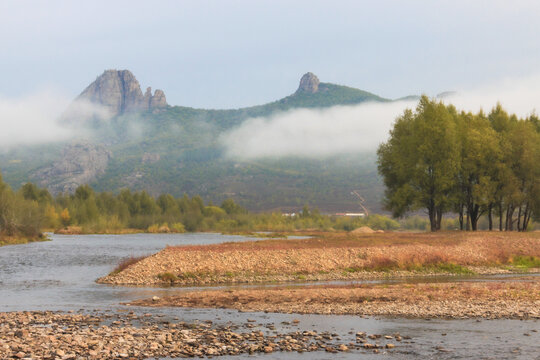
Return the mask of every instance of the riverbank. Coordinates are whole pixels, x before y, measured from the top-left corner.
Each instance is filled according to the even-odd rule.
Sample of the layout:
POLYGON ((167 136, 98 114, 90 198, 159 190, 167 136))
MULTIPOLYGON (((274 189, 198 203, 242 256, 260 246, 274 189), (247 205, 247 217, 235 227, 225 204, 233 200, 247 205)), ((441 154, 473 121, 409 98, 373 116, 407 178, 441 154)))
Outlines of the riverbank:
POLYGON ((160 307, 219 308, 225 308, 245 311, 310 314, 375 316, 383 316, 417 318, 452 318, 456 319, 473 318, 500 319, 540 319, 540 283, 536 277, 526 277, 510 281, 395 284, 329 285, 301 287, 272 287, 268 288, 191 291, 172 297, 148 299, 134 302, 130 305, 160 307))
POLYGON ((20 359, 26 358, 67 359, 84 357, 90 359, 147 358, 180 357, 208 357, 228 355, 282 352, 308 352, 317 351, 338 352, 361 351, 379 352, 379 348, 392 351, 400 341, 407 342, 409 337, 398 334, 368 334, 364 332, 356 332, 356 342, 343 342, 332 333, 313 331, 294 331, 283 333, 272 331, 276 328, 273 323, 257 324, 249 321, 243 324, 214 325, 212 321, 189 323, 178 321, 166 321, 157 316, 148 314, 138 315, 133 312, 119 314, 109 313, 94 313, 90 314, 50 312, 14 312, 12 313, 0 313, 0 357, 20 359))
POLYGON ((60 235, 122 235, 142 233, 146 233, 148 231, 137 229, 128 228, 118 229, 106 229, 98 231, 94 230, 88 231, 81 227, 77 226, 71 226, 67 227, 54 230, 54 233, 60 235))
POLYGON ((49 239, 45 234, 41 234, 38 236, 33 237, 21 236, 6 236, 0 235, 0 247, 2 246, 11 245, 26 244, 34 242, 45 241, 49 241, 49 239))
POLYGON ((189 285, 299 281, 356 280, 390 277, 477 274, 489 274, 538 271, 540 260, 540 233, 486 233, 443 232, 439 233, 375 233, 371 234, 345 233, 307 233, 313 238, 292 240, 280 239, 226 243, 217 245, 168 247, 158 253, 135 262, 98 280, 101 283, 121 285, 189 285))

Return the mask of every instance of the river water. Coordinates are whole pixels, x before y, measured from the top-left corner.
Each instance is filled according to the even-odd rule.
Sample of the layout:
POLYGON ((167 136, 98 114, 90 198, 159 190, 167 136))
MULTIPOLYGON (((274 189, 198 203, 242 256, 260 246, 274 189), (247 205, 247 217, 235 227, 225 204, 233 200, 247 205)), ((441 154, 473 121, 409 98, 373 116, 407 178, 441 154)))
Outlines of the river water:
MULTIPOLYGON (((108 310, 117 311, 126 308, 118 303, 154 296, 167 296, 189 288, 146 288, 113 286, 96 284, 95 280, 111 271, 123 258, 155 253, 168 245, 209 244, 230 241, 245 241, 246 237, 215 234, 181 234, 167 235, 136 234, 132 235, 87 235, 79 236, 51 235, 52 241, 0 247, 0 311, 45 310, 108 310)), ((247 313, 221 309, 141 308, 129 307, 129 309, 173 319, 178 318, 183 321, 212 320, 218 323, 242 323, 252 318, 260 325, 273 323, 279 332, 306 330, 330 331, 339 334, 343 342, 354 341, 354 335, 348 332, 364 331, 369 333, 392 334, 397 332, 412 337, 411 342, 398 344, 397 348, 388 353, 374 354, 364 351, 334 354, 322 353, 279 353, 259 356, 266 359, 381 359, 385 358, 398 359, 540 359, 540 322, 536 320, 446 320, 398 319, 351 316, 341 316, 247 313), (294 319, 301 320, 297 327, 283 323, 294 319)))

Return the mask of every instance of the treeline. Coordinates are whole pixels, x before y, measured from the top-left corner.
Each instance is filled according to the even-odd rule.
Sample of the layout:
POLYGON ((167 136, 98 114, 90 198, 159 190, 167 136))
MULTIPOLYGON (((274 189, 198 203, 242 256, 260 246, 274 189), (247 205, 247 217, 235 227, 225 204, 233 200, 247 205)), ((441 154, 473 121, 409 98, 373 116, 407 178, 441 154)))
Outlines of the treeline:
POLYGON ((61 194, 54 197, 45 189, 41 189, 31 183, 24 184, 18 191, 14 192, 0 179, 0 236, 13 236, 36 237, 44 230, 72 233, 120 233, 132 231, 163 232, 205 231, 234 232, 316 230, 353 230, 362 226, 368 226, 375 229, 392 230, 400 228, 401 224, 394 220, 382 215, 373 215, 366 218, 355 218, 328 216, 306 206, 294 216, 284 216, 280 213, 250 213, 230 199, 224 201, 218 206, 211 203, 205 204, 200 196, 175 198, 167 193, 155 198, 144 191, 138 192, 123 190, 117 194, 106 192, 97 193, 88 185, 79 186, 73 194, 61 194))
POLYGON ((20 239, 31 240, 35 240, 41 237, 41 231, 43 216, 43 210, 37 202, 28 200, 19 192, 14 192, 3 180, 0 173, 0 246, 5 242, 9 243, 16 242, 20 239))
POLYGON ((426 208, 432 231, 440 230, 443 214, 450 212, 458 215, 460 230, 477 230, 479 220, 483 215, 488 218, 488 229, 527 231, 531 220, 540 217, 540 119, 534 114, 522 119, 513 114, 508 114, 499 103, 487 114, 481 111, 477 113, 459 111, 452 105, 446 105, 440 101, 423 96, 415 111, 407 110, 397 118, 388 141, 378 148, 378 168, 386 186, 385 207, 397 217, 426 208))

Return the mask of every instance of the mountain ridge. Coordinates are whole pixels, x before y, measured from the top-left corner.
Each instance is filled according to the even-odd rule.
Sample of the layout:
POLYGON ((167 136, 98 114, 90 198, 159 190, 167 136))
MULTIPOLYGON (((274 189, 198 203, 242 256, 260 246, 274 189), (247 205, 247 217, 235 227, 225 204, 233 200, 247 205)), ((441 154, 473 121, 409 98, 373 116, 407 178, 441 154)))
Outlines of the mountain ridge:
POLYGON ((149 89, 144 96, 134 75, 125 69, 104 71, 105 79, 99 77, 77 97, 108 108, 116 115, 106 121, 83 124, 75 120, 71 125, 83 132, 92 131, 91 142, 97 146, 100 162, 97 168, 91 164, 96 148, 89 145, 74 147, 73 142, 36 147, 22 147, 0 157, 0 167, 6 181, 16 188, 29 180, 46 186, 53 192, 72 191, 78 184, 71 180, 73 171, 86 175, 77 177, 100 191, 117 192, 121 189, 144 190, 156 196, 164 191, 180 197, 184 192, 191 196, 200 195, 207 201, 218 203, 229 197, 251 210, 260 211, 275 209, 293 210, 307 203, 328 212, 358 211, 356 198, 350 194, 351 190, 360 190, 371 210, 380 210, 383 188, 376 169, 374 152, 360 156, 352 154, 325 159, 286 158, 248 161, 229 159, 223 156, 223 148, 218 139, 223 132, 238 126, 249 118, 264 117, 293 109, 308 108, 325 108, 338 105, 351 105, 369 102, 389 102, 393 101, 359 89, 320 81, 313 73, 304 73, 296 91, 287 96, 269 103, 236 109, 200 109, 183 106, 172 106, 163 101, 157 108, 150 106, 150 96, 162 97, 158 90, 152 95, 149 89), (77 167, 64 155, 76 153, 77 167), (87 155, 84 149, 94 152, 87 155))

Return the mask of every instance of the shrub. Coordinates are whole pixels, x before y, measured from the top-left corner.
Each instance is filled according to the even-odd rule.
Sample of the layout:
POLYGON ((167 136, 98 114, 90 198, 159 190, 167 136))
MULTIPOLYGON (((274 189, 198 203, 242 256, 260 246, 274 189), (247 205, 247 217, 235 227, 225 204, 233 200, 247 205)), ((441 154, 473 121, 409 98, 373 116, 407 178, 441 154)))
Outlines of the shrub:
POLYGON ((179 279, 176 275, 169 272, 164 272, 166 273, 161 273, 157 275, 158 279, 159 279, 164 282, 168 282, 172 284, 173 283, 179 279))
POLYGON ((174 222, 171 226, 171 231, 175 233, 182 233, 186 232, 185 228, 183 224, 179 222, 175 223, 174 222))

